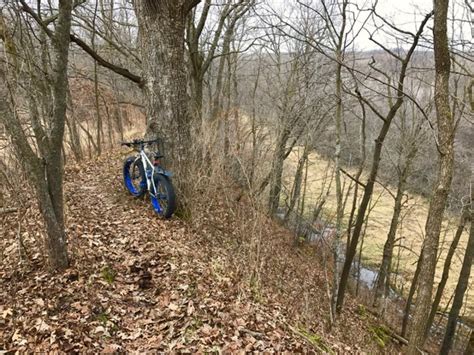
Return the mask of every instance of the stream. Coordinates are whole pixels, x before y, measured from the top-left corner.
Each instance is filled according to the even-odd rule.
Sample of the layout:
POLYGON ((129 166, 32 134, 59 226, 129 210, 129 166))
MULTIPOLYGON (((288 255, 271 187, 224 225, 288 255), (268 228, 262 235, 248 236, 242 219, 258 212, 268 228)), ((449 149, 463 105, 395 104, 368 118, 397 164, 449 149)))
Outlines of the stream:
MULTIPOLYGON (((299 229, 305 236, 306 241, 310 243, 323 242, 328 242, 335 233, 335 229, 333 225, 327 223, 317 222, 312 224, 303 218, 299 226, 295 226, 285 220, 286 210, 280 207, 276 213, 276 217, 285 224, 288 228, 294 232, 299 229), (319 230, 312 225, 319 225, 319 230)), ((359 269, 357 261, 353 263, 353 271, 351 274, 352 279, 356 280, 359 275, 359 280, 364 286, 370 290, 374 288, 378 276, 378 272, 362 265, 359 269)), ((341 248, 338 252, 338 261, 342 266, 345 258, 343 249, 341 248)), ((391 289, 390 294, 397 295, 395 291, 391 289)))

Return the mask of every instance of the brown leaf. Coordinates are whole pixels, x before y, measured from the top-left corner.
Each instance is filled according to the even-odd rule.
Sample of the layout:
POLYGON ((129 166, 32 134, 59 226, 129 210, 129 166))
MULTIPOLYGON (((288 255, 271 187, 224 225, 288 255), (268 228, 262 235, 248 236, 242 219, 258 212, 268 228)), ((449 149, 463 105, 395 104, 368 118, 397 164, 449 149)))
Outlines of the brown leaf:
POLYGON ((170 310, 175 311, 179 309, 179 306, 174 303, 170 303, 168 306, 168 307, 170 310))

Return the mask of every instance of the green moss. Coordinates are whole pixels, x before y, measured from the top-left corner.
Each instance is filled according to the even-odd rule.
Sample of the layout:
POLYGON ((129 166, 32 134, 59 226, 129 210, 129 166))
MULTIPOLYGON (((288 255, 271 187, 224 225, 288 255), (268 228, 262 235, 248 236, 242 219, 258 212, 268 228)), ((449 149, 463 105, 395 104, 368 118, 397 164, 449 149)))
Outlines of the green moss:
POLYGON ((384 348, 390 339, 390 332, 386 327, 382 326, 371 326, 370 325, 369 330, 371 333, 373 338, 380 347, 384 348))
POLYGON ((361 304, 359 304, 357 310, 357 314, 359 314, 362 318, 366 318, 368 314, 367 310, 365 306, 361 304))
MULTIPOLYGON (((97 314, 95 318, 103 327, 107 329, 108 333, 112 335, 116 333, 119 329, 117 325, 112 321, 110 316, 106 313, 104 312, 100 312, 102 313, 97 314)), ((109 337, 104 335, 104 337, 108 338, 109 337)))
POLYGON ((111 284, 115 281, 116 273, 109 265, 107 265, 101 270, 101 274, 103 278, 107 283, 111 284))
POLYGON ((109 321, 109 316, 105 313, 101 313, 96 316, 97 321, 99 321, 104 326, 108 325, 107 324, 108 319, 109 321))
POLYGON ((191 221, 192 217, 192 215, 191 210, 182 206, 178 205, 178 206, 175 212, 174 211, 174 216, 182 220, 187 222, 191 221))
POLYGON ((308 341, 316 348, 321 352, 330 354, 334 354, 330 347, 324 340, 321 336, 315 333, 311 332, 303 327, 299 327, 296 331, 297 331, 297 333, 303 337, 308 341))

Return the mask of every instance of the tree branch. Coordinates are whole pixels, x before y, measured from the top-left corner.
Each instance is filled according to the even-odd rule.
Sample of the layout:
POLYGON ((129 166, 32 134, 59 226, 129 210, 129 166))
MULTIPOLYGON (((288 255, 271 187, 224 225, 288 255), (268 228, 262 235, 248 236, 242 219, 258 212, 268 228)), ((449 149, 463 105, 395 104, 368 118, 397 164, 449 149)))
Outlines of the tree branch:
POLYGON ((187 0, 183 5, 184 14, 186 15, 187 14, 196 6, 202 1, 200 0, 187 0))
POLYGON ((354 177, 346 171, 344 169, 340 168, 340 171, 345 175, 351 179, 353 181, 358 184, 365 189, 366 187, 366 185, 361 182, 356 178, 354 177))
POLYGON ((79 38, 73 34, 70 35, 71 41, 75 43, 95 60, 96 60, 98 64, 106 68, 111 70, 116 73, 136 83, 141 87, 143 85, 142 78, 139 76, 130 72, 129 70, 115 65, 107 61, 99 55, 89 46, 83 41, 79 38))
MULTIPOLYGON (((100 65, 136 83, 141 87, 143 83, 141 77, 132 73, 127 69, 118 66, 111 63, 107 61, 103 58, 88 45, 74 34, 70 34, 70 41, 75 43, 88 54, 100 65)), ((47 26, 29 5, 24 0, 20 0, 22 6, 22 10, 29 14, 38 24, 45 32, 48 36, 48 37, 52 38, 53 34, 51 30, 47 26)))

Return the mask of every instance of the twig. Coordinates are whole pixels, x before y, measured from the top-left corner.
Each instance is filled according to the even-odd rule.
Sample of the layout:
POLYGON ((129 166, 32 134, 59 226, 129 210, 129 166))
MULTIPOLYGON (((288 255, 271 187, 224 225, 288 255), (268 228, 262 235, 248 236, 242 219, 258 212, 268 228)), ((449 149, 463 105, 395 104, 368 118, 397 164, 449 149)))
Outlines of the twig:
POLYGON ((13 213, 18 211, 18 208, 3 208, 5 209, 0 209, 0 215, 6 214, 13 213))
POLYGON ((340 168, 340 171, 347 176, 352 180, 364 188, 366 188, 366 185, 361 182, 357 179, 355 178, 347 172, 344 169, 340 168))
MULTIPOLYGON (((142 86, 143 82, 141 77, 130 72, 128 69, 120 67, 111 63, 107 61, 96 52, 88 45, 82 40, 74 34, 70 34, 70 41, 75 43, 95 60, 100 65, 111 70, 116 73, 134 82, 140 86, 142 86)), ((30 15, 48 36, 48 37, 52 38, 54 36, 53 31, 49 29, 45 23, 26 2, 25 0, 20 0, 22 6, 22 10, 30 15)))

